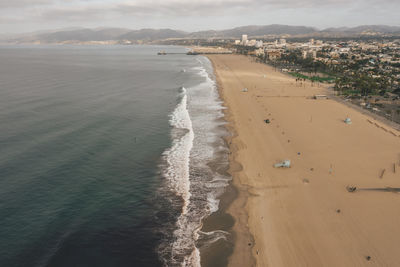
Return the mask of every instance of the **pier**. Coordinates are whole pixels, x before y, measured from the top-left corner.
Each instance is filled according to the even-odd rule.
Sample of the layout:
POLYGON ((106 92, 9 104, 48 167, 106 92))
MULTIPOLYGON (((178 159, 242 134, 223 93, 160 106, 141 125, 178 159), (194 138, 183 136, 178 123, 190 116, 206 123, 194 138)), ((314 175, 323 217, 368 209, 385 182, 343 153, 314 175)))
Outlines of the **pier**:
POLYGON ((161 51, 156 54, 161 55, 172 55, 177 54, 196 55, 202 55, 221 54, 232 54, 232 51, 223 48, 205 47, 195 47, 197 48, 193 48, 191 51, 187 52, 171 52, 161 51))
POLYGON ((216 54, 232 54, 232 51, 190 51, 185 54, 190 55, 199 55, 216 54))
POLYGON ((156 54, 161 55, 166 55, 181 54, 188 54, 184 52, 169 52, 161 51, 156 54))

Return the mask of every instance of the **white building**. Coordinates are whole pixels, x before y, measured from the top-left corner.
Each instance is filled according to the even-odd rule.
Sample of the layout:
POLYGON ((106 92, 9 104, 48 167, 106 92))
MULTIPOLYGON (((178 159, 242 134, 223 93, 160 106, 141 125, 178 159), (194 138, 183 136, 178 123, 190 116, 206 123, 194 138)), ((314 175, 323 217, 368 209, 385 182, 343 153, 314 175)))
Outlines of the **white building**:
POLYGON ((256 56, 260 56, 265 54, 265 53, 263 48, 260 48, 255 51, 256 56))
POLYGON ((254 39, 253 39, 247 42, 248 47, 249 46, 256 46, 257 41, 254 39))
POLYGON ((248 40, 248 36, 244 34, 243 36, 242 34, 242 44, 245 45, 247 44, 248 40))

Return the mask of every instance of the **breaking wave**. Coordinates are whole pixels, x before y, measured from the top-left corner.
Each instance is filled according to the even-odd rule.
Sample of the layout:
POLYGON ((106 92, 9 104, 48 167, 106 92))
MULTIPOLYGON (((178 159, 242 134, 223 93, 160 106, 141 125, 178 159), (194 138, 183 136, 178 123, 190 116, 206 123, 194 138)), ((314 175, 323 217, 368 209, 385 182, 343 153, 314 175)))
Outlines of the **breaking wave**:
POLYGON ((197 244, 213 243, 220 239, 225 239, 228 233, 223 231, 201 232, 203 219, 218 210, 220 196, 229 182, 230 178, 217 172, 215 168, 210 167, 213 162, 222 165, 227 165, 227 149, 222 138, 226 133, 224 127, 222 108, 215 82, 210 76, 206 68, 211 66, 206 58, 198 57, 200 66, 187 71, 202 77, 203 82, 195 86, 186 88, 182 87, 181 99, 170 117, 170 124, 172 128, 172 147, 163 153, 166 164, 163 169, 163 175, 166 179, 168 188, 178 196, 182 198, 182 209, 177 219, 169 245, 163 244, 160 254, 166 266, 200 266, 200 250, 197 244))

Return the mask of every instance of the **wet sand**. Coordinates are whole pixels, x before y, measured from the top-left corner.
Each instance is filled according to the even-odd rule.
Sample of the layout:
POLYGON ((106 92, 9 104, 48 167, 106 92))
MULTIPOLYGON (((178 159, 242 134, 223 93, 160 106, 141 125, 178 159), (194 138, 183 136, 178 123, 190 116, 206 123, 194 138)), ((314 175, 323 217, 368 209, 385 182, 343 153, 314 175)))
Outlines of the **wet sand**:
POLYGON ((233 253, 229 259, 229 266, 399 266, 398 241, 400 237, 400 195, 397 190, 380 190, 388 187, 396 189, 400 187, 400 132, 334 100, 312 100, 310 96, 326 93, 326 89, 309 83, 296 83, 295 79, 276 71, 270 66, 253 62, 250 58, 237 55, 208 55, 213 63, 222 97, 228 109, 226 115, 233 136, 230 142, 230 172, 233 176, 233 184, 238 190, 237 197, 228 208, 228 212, 235 218, 234 231, 235 244, 233 253), (290 159, 293 165, 288 169, 274 169, 273 164, 285 159, 290 159), (350 193, 345 189, 348 185, 357 187, 356 192, 350 193), (352 125, 344 124, 345 117, 351 117, 352 125), (242 92, 242 88, 248 88, 248 92, 242 92), (270 120, 269 124, 265 123, 266 118, 270 120))

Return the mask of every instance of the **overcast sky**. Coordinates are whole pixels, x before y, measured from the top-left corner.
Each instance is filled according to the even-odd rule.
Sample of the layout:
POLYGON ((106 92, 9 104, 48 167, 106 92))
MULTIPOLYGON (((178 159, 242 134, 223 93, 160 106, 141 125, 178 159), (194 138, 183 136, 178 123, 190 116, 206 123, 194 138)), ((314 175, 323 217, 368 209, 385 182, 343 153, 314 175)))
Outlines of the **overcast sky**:
POLYGON ((312 26, 320 28, 343 26, 354 26, 368 24, 382 24, 400 26, 400 0, 145 0, 0 0, 0 33, 26 32, 40 30, 70 27, 121 27, 133 29, 148 28, 171 28, 189 31, 212 29, 223 29, 246 25, 256 25, 279 24, 312 26))

